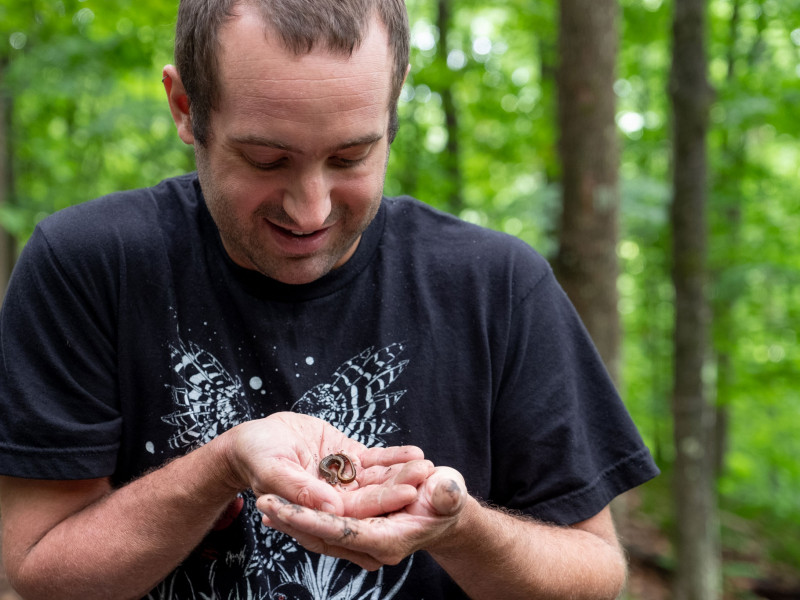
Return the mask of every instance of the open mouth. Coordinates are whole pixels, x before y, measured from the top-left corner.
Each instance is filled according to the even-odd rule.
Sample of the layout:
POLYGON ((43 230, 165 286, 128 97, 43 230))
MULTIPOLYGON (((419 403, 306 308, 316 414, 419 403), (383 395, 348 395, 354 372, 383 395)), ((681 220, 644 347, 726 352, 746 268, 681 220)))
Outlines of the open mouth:
POLYGON ((325 242, 328 237, 330 227, 323 228, 312 231, 306 231, 283 227, 267 220, 272 230, 277 234, 276 241, 282 240, 281 243, 287 252, 294 253, 307 254, 317 252, 325 242))
POLYGON ((320 229, 312 231, 304 231, 294 230, 286 228, 279 226, 274 226, 278 231, 285 236, 295 239, 304 239, 311 238, 320 234, 324 233, 327 229, 320 229))

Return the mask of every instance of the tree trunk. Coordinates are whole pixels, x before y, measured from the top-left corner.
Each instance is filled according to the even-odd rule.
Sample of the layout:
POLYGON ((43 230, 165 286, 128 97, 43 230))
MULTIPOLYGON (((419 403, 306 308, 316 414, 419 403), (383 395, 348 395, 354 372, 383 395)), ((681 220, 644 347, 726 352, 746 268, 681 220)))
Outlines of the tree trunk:
MULTIPOLYGON (((447 143, 443 157, 444 168, 448 179, 447 204, 448 211, 454 214, 459 214, 464 207, 462 195, 462 189, 463 185, 460 164, 459 128, 457 110, 451 87, 448 83, 439 90, 442 99, 447 135, 447 143)), ((439 31, 439 40, 437 48, 438 57, 443 69, 447 69, 448 45, 448 35, 450 27, 450 0, 438 0, 437 27, 439 31)))
POLYGON ((677 562, 674 596, 677 600, 710 600, 719 598, 721 587, 719 536, 714 478, 714 411, 707 399, 703 375, 708 349, 708 309, 706 296, 707 268, 706 262, 707 228, 706 222, 707 180, 706 138, 712 91, 707 80, 707 61, 705 53, 705 20, 706 4, 704 0, 676 0, 673 27, 673 52, 669 91, 673 110, 673 195, 671 213, 673 244, 673 282, 675 290, 675 350, 673 402, 675 452, 674 494, 677 526, 676 554, 677 562))
MULTIPOLYGON (((720 153, 726 166, 725 171, 717 174, 717 188, 720 192, 713 206, 717 222, 722 224, 714 239, 718 254, 725 257, 724 262, 717 264, 711 275, 715 283, 719 282, 730 267, 742 264, 746 259, 742 255, 742 199, 748 197, 741 185, 741 174, 745 172, 748 162, 748 136, 739 124, 723 129, 720 153)), ((713 326, 717 365, 716 407, 717 411, 715 473, 718 477, 724 470, 729 437, 730 401, 736 386, 736 371, 731 353, 740 335, 739 326, 733 313, 739 297, 745 293, 742 283, 731 289, 729 284, 725 292, 714 294, 712 304, 713 326)), ((765 46, 764 36, 768 23, 763 10, 755 21, 755 35, 747 52, 742 49, 743 36, 740 36, 742 0, 733 0, 728 43, 726 85, 735 86, 737 75, 737 59, 740 54, 747 59, 743 63, 745 72, 750 73, 758 69, 760 63, 769 68, 764 52, 765 46)))
POLYGON ((619 235, 619 154, 615 114, 615 95, 613 89, 618 40, 617 23, 617 3, 613 0, 560 0, 559 46, 560 64, 557 76, 560 132, 559 151, 562 165, 563 201, 558 253, 553 268, 588 329, 613 379, 619 384, 620 338, 617 283, 619 269, 616 251, 619 235))
MULTIPOLYGON (((717 479, 725 468, 725 459, 728 445, 730 414, 729 399, 734 388, 734 363, 731 352, 737 337, 735 320, 732 311, 735 301, 729 294, 715 294, 711 306, 716 355, 716 399, 714 475, 717 479)), ((725 224, 723 237, 719 240, 725 249, 724 255, 731 258, 731 253, 736 254, 740 243, 741 217, 740 192, 736 176, 743 171, 746 161, 745 137, 738 132, 726 129, 722 133, 721 154, 726 157, 729 178, 723 173, 718 185, 731 185, 737 188, 733 194, 722 193, 717 203, 718 218, 725 224)), ((733 0, 727 56, 727 84, 733 84, 736 76, 736 48, 739 42, 738 37, 741 9, 741 0, 733 0)), ((711 270, 712 281, 720 280, 725 268, 717 264, 717 271, 711 270)), ((759 43, 760 34, 753 48, 759 43)))

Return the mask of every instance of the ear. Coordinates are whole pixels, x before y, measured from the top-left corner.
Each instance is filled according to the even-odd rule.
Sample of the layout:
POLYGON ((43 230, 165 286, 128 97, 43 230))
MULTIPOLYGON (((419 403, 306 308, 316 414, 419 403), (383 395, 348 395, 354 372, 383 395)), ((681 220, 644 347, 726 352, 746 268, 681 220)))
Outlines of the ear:
POLYGON ((172 116, 177 128, 178 134, 181 140, 188 145, 193 145, 195 140, 192 131, 189 99, 176 68, 172 65, 166 65, 163 70, 163 82, 172 116))

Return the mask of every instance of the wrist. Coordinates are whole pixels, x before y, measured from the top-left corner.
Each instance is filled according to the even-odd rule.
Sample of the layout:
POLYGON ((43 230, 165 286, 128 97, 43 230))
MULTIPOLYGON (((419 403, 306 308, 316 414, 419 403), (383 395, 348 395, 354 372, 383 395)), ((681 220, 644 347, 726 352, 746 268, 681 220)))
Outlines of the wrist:
POLYGON ((239 427, 237 426, 223 433, 208 444, 209 449, 213 451, 212 461, 216 471, 215 475, 221 485, 235 495, 249 488, 249 482, 246 476, 240 472, 240 462, 236 457, 236 438, 238 434, 239 427))
POLYGON ((481 538, 477 534, 480 523, 480 514, 484 509, 480 502, 471 496, 467 495, 463 507, 453 521, 426 549, 430 554, 444 557, 463 553, 467 545, 472 544, 474 540, 481 538))

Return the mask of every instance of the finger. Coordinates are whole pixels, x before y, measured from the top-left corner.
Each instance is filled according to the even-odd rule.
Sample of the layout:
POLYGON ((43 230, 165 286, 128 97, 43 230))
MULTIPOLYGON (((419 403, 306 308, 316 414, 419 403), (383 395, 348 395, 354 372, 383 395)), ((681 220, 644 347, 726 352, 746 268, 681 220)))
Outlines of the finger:
POLYGON ((295 533, 320 539, 331 545, 342 546, 357 552, 366 552, 370 541, 361 539, 366 521, 348 517, 341 517, 333 514, 312 510, 305 507, 293 504, 284 499, 269 495, 259 498, 257 505, 265 517, 269 519, 273 526, 281 530, 290 529, 295 533))
POLYGON ((384 564, 365 553, 356 551, 347 547, 330 544, 324 540, 308 534, 285 523, 270 519, 265 516, 262 521, 267 526, 282 532, 290 536, 303 547, 312 552, 347 560, 366 570, 374 571, 380 568, 384 564))
POLYGON ((359 489, 351 494, 343 495, 344 510, 343 515, 359 519, 382 516, 402 509, 415 501, 418 496, 417 487, 410 485, 373 485, 359 489))
POLYGON ((306 485, 302 488, 298 490, 294 496, 288 495, 286 496, 299 505, 313 509, 318 509, 327 512, 341 515, 345 514, 345 505, 343 495, 337 491, 329 483, 316 479, 310 478, 306 485))
POLYGON ((259 499, 259 508, 264 514, 262 520, 265 525, 289 535, 305 548, 313 552, 348 560, 367 570, 374 571, 384 565, 367 553, 349 547, 349 540, 358 536, 357 529, 359 521, 338 517, 331 514, 318 511, 312 511, 300 506, 292 504, 278 496, 265 496, 259 499), (306 522, 313 520, 318 523, 317 529, 327 531, 330 537, 325 539, 293 525, 288 518, 289 514, 304 514, 306 522))
POLYGON ((363 470, 357 478, 359 485, 363 487, 370 485, 378 485, 386 483, 403 484, 417 486, 424 482, 434 471, 434 466, 432 462, 425 460, 414 460, 406 463, 394 464, 387 466, 374 466, 363 470))
POLYGON ((365 518, 385 515, 400 510, 418 499, 418 487, 435 471, 431 462, 417 460, 403 465, 388 467, 373 467, 365 471, 359 476, 357 493, 343 494, 344 513, 335 513, 358 518, 365 518))
POLYGON ((447 467, 439 467, 427 481, 424 487, 431 506, 436 514, 443 516, 454 516, 462 510, 467 497, 467 491, 463 476, 457 470, 447 467))
POLYGON ((328 483, 309 473, 296 465, 287 464, 286 468, 276 469, 270 474, 271 484, 267 490, 253 489, 257 495, 264 491, 289 499, 293 502, 307 507, 320 509, 337 514, 344 514, 344 506, 342 494, 337 491, 328 483))
MULTIPOLYGON (((385 565, 379 561, 367 554, 360 552, 353 551, 346 547, 332 545, 327 543, 323 540, 296 530, 293 534, 286 531, 283 532, 290 535, 303 547, 312 552, 347 560, 368 571, 375 571, 385 565)), ((277 529, 275 525, 267 525, 277 529)))
POLYGON ((395 464, 424 459, 424 452, 419 448, 415 446, 393 446, 389 447, 375 447, 367 449, 360 454, 360 458, 363 465, 366 468, 373 466, 390 466, 395 464))

